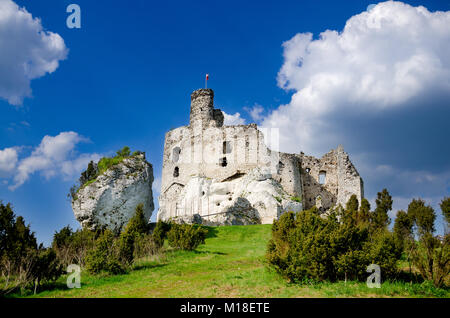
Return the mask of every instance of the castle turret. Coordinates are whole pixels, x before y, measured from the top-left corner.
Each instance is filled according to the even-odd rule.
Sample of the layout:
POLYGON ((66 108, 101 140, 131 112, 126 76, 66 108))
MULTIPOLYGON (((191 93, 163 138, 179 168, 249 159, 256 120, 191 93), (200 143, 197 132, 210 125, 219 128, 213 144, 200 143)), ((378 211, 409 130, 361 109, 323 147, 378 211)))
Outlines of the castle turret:
POLYGON ((223 126, 223 116, 222 112, 218 109, 214 109, 214 91, 211 89, 198 89, 191 94, 191 95, 190 127, 198 127, 205 128, 212 125, 218 127, 223 126))

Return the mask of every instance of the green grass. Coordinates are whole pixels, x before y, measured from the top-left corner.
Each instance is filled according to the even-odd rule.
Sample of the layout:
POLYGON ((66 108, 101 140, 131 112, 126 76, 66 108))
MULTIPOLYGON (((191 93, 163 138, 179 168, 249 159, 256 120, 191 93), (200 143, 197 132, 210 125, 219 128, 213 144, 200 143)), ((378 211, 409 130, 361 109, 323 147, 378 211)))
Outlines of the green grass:
POLYGON ((426 283, 384 282, 379 289, 369 289, 364 282, 347 282, 308 284, 301 285, 290 284, 266 266, 264 258, 267 242, 270 237, 271 225, 252 225, 248 226, 230 226, 210 228, 210 232, 205 245, 201 245, 195 252, 169 250, 162 257, 138 261, 134 270, 127 274, 114 276, 98 275, 94 277, 82 271, 80 289, 68 289, 65 285, 66 276, 61 278, 53 289, 40 292, 35 297, 449 297, 449 290, 437 289, 426 283))

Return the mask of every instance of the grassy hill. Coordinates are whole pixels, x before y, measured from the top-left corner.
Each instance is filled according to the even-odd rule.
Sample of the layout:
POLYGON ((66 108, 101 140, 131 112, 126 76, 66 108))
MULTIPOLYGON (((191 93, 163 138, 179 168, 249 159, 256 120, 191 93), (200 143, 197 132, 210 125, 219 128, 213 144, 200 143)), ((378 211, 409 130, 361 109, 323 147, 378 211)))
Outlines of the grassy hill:
POLYGON ((68 289, 65 284, 66 276, 61 278, 53 289, 38 293, 35 297, 449 297, 449 290, 437 289, 427 284, 396 282, 385 282, 380 289, 369 289, 364 282, 351 282, 325 283, 306 285, 289 284, 266 266, 264 256, 270 235, 271 225, 253 225, 249 226, 230 226, 209 228, 210 232, 205 245, 200 246, 197 251, 192 252, 168 250, 164 255, 152 259, 140 260, 135 266, 134 270, 127 274, 114 276, 92 276, 82 271, 81 278, 81 289, 68 289))

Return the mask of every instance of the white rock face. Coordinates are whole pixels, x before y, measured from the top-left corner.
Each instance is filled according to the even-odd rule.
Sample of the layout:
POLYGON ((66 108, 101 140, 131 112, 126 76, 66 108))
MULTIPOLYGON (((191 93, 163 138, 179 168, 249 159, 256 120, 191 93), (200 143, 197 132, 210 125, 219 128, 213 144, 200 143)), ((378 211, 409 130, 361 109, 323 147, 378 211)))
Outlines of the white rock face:
POLYGON ((93 182, 83 187, 78 191, 76 199, 72 201, 72 206, 76 219, 80 222, 82 226, 92 229, 106 227, 114 231, 120 230, 129 220, 134 215, 136 206, 141 203, 144 205, 144 211, 145 217, 149 220, 154 209, 152 192, 153 172, 152 166, 145 160, 145 156, 142 154, 125 159, 120 163, 110 168, 93 182))
POLYGON ((199 223, 201 217, 201 224, 212 225, 238 225, 266 223, 271 223, 283 213, 287 211, 297 212, 302 210, 302 204, 293 200, 291 196, 284 190, 278 182, 273 179, 269 169, 255 168, 248 173, 228 181, 221 182, 215 179, 196 176, 192 177, 186 185, 180 189, 176 211, 170 211, 166 206, 162 205, 158 213, 158 219, 164 220, 173 219, 180 222, 193 223, 199 223))

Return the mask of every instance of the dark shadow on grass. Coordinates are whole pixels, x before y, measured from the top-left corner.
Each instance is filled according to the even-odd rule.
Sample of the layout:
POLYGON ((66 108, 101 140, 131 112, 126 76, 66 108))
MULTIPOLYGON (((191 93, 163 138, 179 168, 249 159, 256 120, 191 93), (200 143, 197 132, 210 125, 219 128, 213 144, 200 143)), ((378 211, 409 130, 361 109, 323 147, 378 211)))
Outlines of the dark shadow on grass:
POLYGON ((212 238, 217 237, 217 233, 218 233, 217 227, 211 226, 205 226, 205 227, 208 231, 208 233, 206 237, 207 238, 212 238))
POLYGON ((412 273, 405 271, 401 271, 395 279, 397 281, 408 283, 412 282, 413 283, 419 283, 419 284, 424 282, 424 280, 422 276, 416 273, 412 273))
MULTIPOLYGON (((60 290, 60 291, 68 289, 67 284, 64 282, 53 282, 49 283, 46 283, 42 285, 39 286, 36 291, 36 295, 39 295, 39 293, 47 291, 60 290)), ((17 288, 13 291, 7 294, 1 294, 0 292, 0 298, 20 298, 34 295, 34 290, 33 286, 30 286, 24 290, 21 293, 20 288, 17 288)))
POLYGON ((135 265, 133 268, 133 272, 134 270, 149 269, 158 268, 166 266, 168 264, 163 264, 159 263, 157 264, 145 264, 135 265))
POLYGON ((200 251, 194 250, 191 252, 194 252, 196 254, 208 254, 223 255, 229 255, 226 253, 214 251, 200 251))

